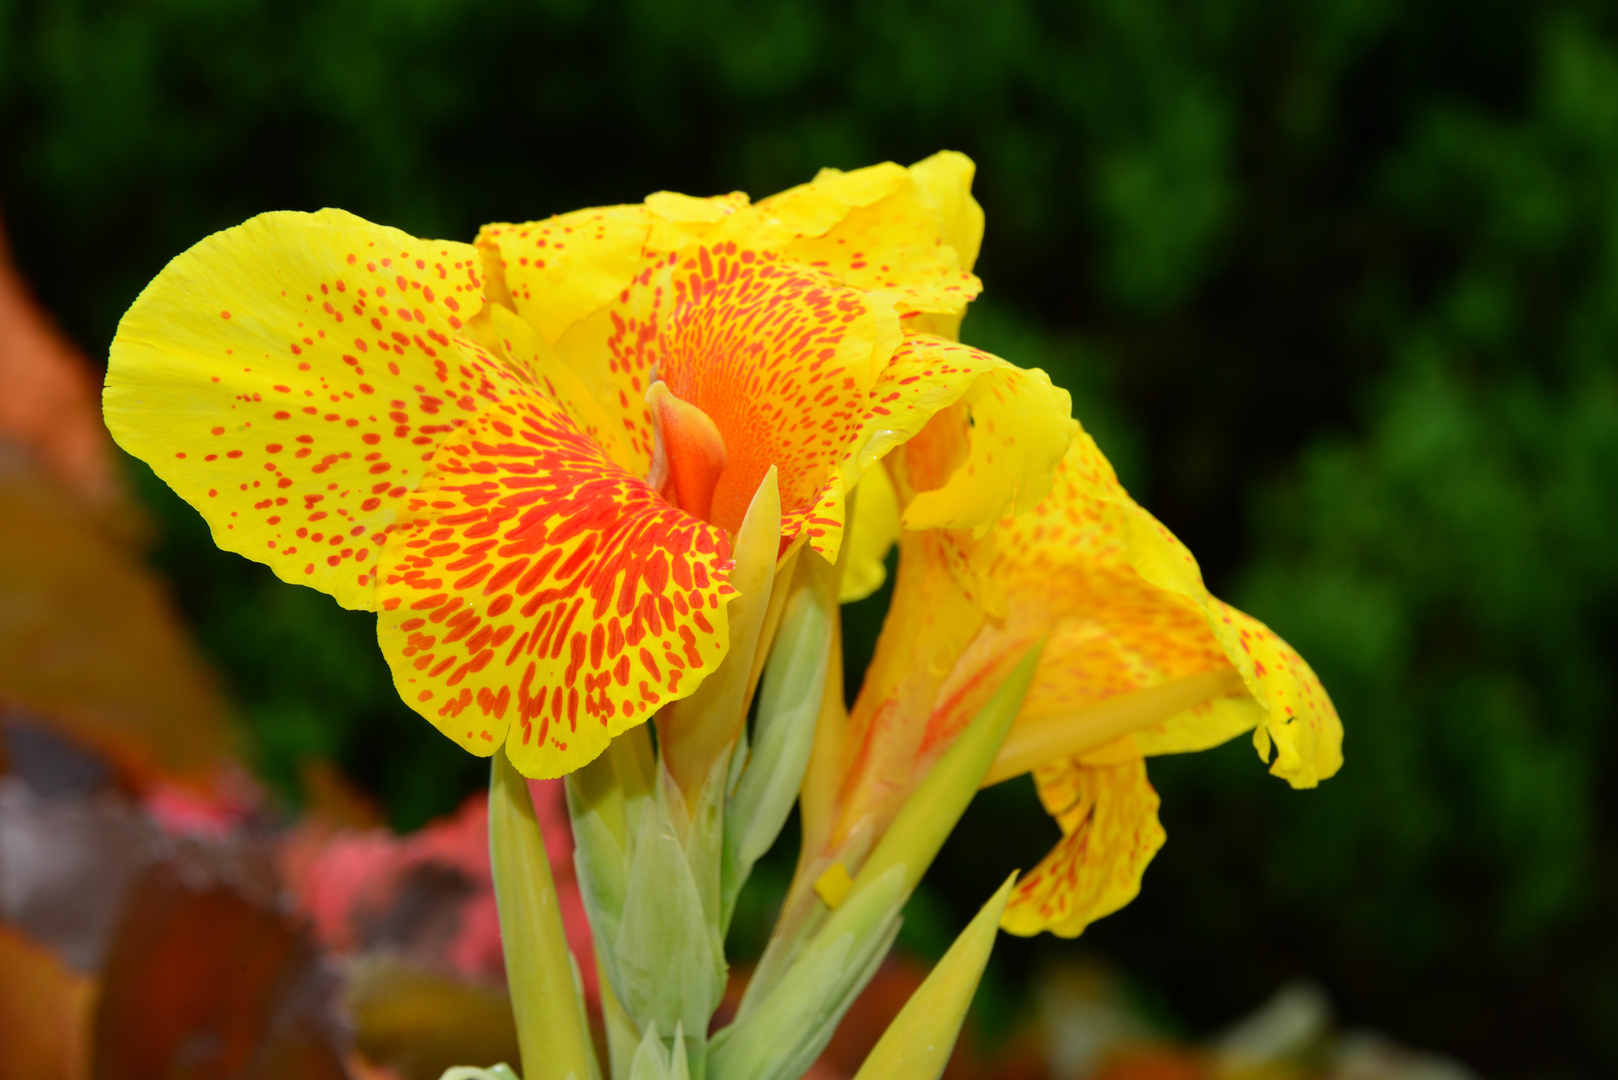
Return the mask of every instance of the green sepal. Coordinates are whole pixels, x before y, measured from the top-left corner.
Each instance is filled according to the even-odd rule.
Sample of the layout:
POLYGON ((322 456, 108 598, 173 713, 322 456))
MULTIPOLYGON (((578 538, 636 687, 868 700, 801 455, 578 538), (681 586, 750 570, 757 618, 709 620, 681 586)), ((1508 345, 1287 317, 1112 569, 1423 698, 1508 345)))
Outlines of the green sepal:
MULTIPOLYGON (((617 976, 615 987, 622 1007, 644 1032, 654 1020, 668 1031, 679 1023, 686 1032, 706 1032, 708 1021, 722 996, 727 971, 716 920, 717 912, 706 907, 686 849, 671 813, 669 797, 678 798, 677 787, 660 781, 656 796, 646 801, 630 863, 621 918, 612 946, 617 976)), ((688 1053, 700 1059, 702 1038, 687 1038, 688 1053)), ((711 872, 717 878, 717 858, 711 872)))
POLYGON ((445 1070, 439 1080, 520 1080, 519 1075, 504 1062, 486 1068, 467 1066, 455 1066, 445 1070))
POLYGON ((776 963, 765 982, 761 965, 741 1002, 734 1028, 746 1023, 788 983, 802 981, 799 971, 814 950, 846 933, 860 937, 870 916, 866 894, 877 889, 879 902, 886 903, 889 890, 894 890, 897 906, 904 904, 980 786, 1024 700, 1042 649, 1038 646, 1031 648, 908 799, 860 869, 841 904, 825 914, 822 922, 816 914, 806 918, 804 934, 812 933, 808 944, 793 944, 775 955, 776 963))
POLYGON ((998 933, 999 923, 1017 876, 1014 872, 967 926, 883 1034, 856 1074, 855 1080, 938 1080, 948 1063, 969 1006, 976 991, 998 933))
POLYGON ((665 1046, 655 1022, 648 1025, 646 1033, 636 1052, 627 1074, 627 1080, 689 1080, 690 1076, 682 1024, 676 1024, 671 1045, 665 1046))
MULTIPOLYGON (((774 842, 791 811, 809 759, 830 660, 833 618, 826 594, 811 584, 796 588, 787 603, 773 649, 762 676, 752 750, 725 810, 726 875, 723 881, 723 927, 728 928, 735 901, 754 864, 774 842)), ((746 753, 745 746, 738 746, 737 755, 746 753)))
POLYGON ((640 726, 617 736, 603 755, 566 777, 565 786, 573 834, 576 877, 596 947, 596 954, 608 980, 618 985, 620 978, 613 946, 618 936, 628 884, 629 869, 645 805, 651 800, 655 765, 651 753, 649 734, 640 726))

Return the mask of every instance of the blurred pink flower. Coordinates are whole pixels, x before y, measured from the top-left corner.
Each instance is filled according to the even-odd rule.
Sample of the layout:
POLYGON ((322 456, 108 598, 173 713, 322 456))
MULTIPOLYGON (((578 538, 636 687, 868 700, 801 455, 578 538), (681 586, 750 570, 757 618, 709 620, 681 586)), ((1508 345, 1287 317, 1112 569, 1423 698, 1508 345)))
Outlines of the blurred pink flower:
MULTIPOLYGON (((489 857, 486 795, 471 796, 457 812, 401 837, 386 829, 336 829, 311 822, 299 827, 283 844, 281 864, 296 909, 309 919, 319 944, 339 956, 386 950, 469 979, 503 981, 504 967, 489 857)), ((565 928, 592 1005, 597 1002, 597 982, 588 925, 576 882, 572 858, 573 846, 561 780, 530 780, 530 790, 551 863, 565 928)))

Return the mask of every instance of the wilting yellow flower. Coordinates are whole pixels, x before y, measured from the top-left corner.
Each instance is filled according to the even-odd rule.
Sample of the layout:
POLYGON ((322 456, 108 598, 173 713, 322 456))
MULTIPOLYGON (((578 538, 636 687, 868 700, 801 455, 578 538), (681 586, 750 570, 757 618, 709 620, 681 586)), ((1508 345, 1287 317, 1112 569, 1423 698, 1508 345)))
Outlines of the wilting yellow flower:
MULTIPOLYGON (((1005 375, 942 367, 911 371, 912 334, 951 332, 979 285, 969 272, 981 226, 966 158, 946 152, 909 169, 890 164, 820 178, 752 206, 740 193, 706 200, 662 192, 637 205, 585 210, 540 222, 485 227, 475 245, 418 239, 338 211, 266 214, 206 239, 171 262, 124 316, 112 349, 104 406, 112 434, 205 515, 218 545, 268 564, 281 578, 330 592, 343 606, 380 611, 379 639, 403 698, 464 748, 485 756, 503 744, 525 774, 553 777, 588 762, 618 733, 692 691, 726 654, 731 538, 767 470, 777 468, 783 552, 800 540, 835 559, 844 528, 844 497, 881 454, 918 430, 937 409, 1005 375)), ((1013 503, 994 474, 957 484, 953 516, 990 522, 1013 503)), ((1033 378, 1029 392, 1059 393, 1033 378)))
MULTIPOLYGON (((1063 460, 1052 490, 1030 513, 1008 516, 983 538, 961 529, 904 531, 893 603, 864 686, 847 724, 836 798, 806 797, 805 806, 835 807, 806 817, 806 832, 815 848, 803 871, 812 876, 834 861, 857 863, 920 779, 1029 646, 1046 642, 1032 686, 987 782, 1033 771, 1042 799, 1065 833, 1055 850, 1020 882, 1004 918, 1006 929, 1024 934, 1046 929, 1069 936, 1134 898, 1147 863, 1163 843, 1157 796, 1146 779, 1145 756, 1209 748, 1249 729, 1272 772, 1297 787, 1311 787, 1340 768, 1341 723, 1318 680, 1299 655, 1264 625, 1209 595, 1190 551, 1129 497, 1091 439, 1081 432, 1063 460)), ((914 507, 963 454, 961 418, 946 412, 890 461, 899 500, 914 507)), ((880 551, 883 542, 858 536, 869 523, 862 514, 854 540, 860 551, 880 551)))

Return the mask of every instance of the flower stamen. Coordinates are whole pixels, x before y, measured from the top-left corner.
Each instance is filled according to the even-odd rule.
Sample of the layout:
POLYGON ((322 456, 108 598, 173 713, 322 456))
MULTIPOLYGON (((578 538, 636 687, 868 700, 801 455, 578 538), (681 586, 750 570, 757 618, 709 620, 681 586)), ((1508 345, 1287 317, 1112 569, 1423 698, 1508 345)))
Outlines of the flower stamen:
POLYGON ((670 504, 710 523, 714 495, 720 476, 728 462, 728 453, 723 436, 714 422, 701 408, 674 395, 665 382, 657 380, 647 389, 646 398, 652 416, 654 432, 653 455, 648 481, 670 504))

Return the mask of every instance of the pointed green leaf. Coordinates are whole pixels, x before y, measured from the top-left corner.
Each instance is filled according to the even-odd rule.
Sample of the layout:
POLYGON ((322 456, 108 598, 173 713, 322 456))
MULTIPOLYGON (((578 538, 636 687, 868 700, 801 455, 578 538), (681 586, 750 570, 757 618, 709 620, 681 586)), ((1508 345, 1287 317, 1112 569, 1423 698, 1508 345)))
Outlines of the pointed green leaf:
POLYGON ((998 933, 999 920, 1008 901, 1017 875, 1013 873, 979 912, 895 1018, 862 1065, 854 1080, 938 1080, 947 1064, 998 933))
POLYGON ((769 992, 751 1001, 731 1025, 717 1034, 710 1045, 709 1080, 795 1080, 813 1063, 835 1032, 837 1024, 883 960, 898 931, 903 904, 904 876, 902 868, 895 868, 848 904, 849 914, 838 934, 817 936, 795 959, 787 972, 769 992))
POLYGON ((598 966, 598 980, 603 1022, 607 1039, 610 1073, 615 1079, 628 1076, 633 1058, 642 1039, 642 1035, 638 1027, 619 1002, 613 988, 613 981, 608 976, 606 965, 601 961, 604 950, 599 945, 596 951, 598 966))

